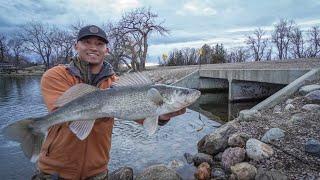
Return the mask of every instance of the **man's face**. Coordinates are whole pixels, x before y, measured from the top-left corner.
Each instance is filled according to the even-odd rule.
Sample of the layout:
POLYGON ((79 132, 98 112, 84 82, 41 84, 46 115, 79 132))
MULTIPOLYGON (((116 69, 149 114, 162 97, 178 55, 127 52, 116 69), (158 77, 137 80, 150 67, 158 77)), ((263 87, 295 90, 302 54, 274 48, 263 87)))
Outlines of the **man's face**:
POLYGON ((107 54, 108 53, 108 49, 105 42, 100 38, 96 36, 89 36, 82 39, 75 44, 75 50, 77 51, 80 58, 80 59, 85 61, 91 64, 95 65, 102 64, 103 60, 107 54))

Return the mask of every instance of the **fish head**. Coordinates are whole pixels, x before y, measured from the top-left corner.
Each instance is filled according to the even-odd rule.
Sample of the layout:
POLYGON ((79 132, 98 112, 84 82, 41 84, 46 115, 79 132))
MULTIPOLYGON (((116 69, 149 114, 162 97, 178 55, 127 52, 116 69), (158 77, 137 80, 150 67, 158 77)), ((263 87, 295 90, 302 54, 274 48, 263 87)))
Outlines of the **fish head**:
POLYGON ((166 85, 154 85, 153 88, 157 90, 159 92, 158 95, 159 97, 155 99, 161 99, 160 103, 163 109, 163 111, 167 111, 165 113, 173 112, 179 110, 192 104, 193 103, 200 97, 201 93, 199 90, 174 86, 166 85))

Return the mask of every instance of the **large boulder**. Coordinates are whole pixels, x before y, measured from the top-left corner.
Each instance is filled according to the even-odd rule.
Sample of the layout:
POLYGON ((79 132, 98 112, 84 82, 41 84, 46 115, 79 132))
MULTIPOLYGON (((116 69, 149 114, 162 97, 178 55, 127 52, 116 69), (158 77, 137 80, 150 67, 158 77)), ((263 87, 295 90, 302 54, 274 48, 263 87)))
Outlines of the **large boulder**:
POLYGON ((305 120, 305 115, 302 113, 298 113, 293 115, 292 116, 289 121, 291 123, 294 125, 298 125, 304 122, 305 120))
POLYGON ((316 104, 307 104, 303 106, 302 109, 306 111, 316 111, 320 110, 320 105, 316 104))
POLYGON ((169 168, 164 165, 160 164, 161 165, 154 165, 147 168, 140 174, 136 177, 136 180, 169 180, 167 179, 174 180, 181 180, 181 177, 173 170, 169 168))
POLYGON ((225 171, 221 168, 213 168, 211 172, 211 178, 215 179, 216 180, 223 180, 227 179, 226 176, 226 175, 225 171))
POLYGON ((306 95, 304 96, 313 103, 315 103, 319 104, 320 102, 320 90, 316 90, 311 92, 306 95))
POLYGON ((209 154, 214 156, 220 152, 224 151, 228 145, 228 139, 230 135, 236 132, 236 123, 237 122, 233 121, 225 124, 219 128, 214 131, 214 132, 209 134, 205 136, 199 141, 197 145, 198 147, 198 151, 204 153, 209 154))
POLYGON ((318 140, 311 138, 313 139, 310 139, 306 142, 305 147, 305 151, 310 154, 316 156, 320 158, 320 142, 318 140))
POLYGON ((230 170, 230 167, 234 165, 243 161, 244 161, 246 152, 245 153, 245 149, 238 147, 234 147, 236 148, 229 148, 224 151, 222 155, 222 160, 221 158, 222 165, 225 170, 230 170))
POLYGON ((251 121, 256 119, 257 118, 261 117, 261 113, 259 111, 255 110, 243 110, 239 112, 239 120, 242 121, 251 121))
POLYGON ((262 159, 268 158, 273 155, 274 152, 272 148, 268 145, 256 139, 252 138, 246 142, 246 152, 249 158, 254 160, 258 161, 262 159))
POLYGON ((308 85, 304 86, 299 89, 299 93, 302 95, 305 95, 311 92, 316 90, 320 90, 320 85, 314 84, 312 85, 308 85))
POLYGON ((262 142, 268 143, 274 140, 277 140, 284 137, 285 135, 283 130, 279 128, 272 128, 270 129, 265 133, 261 139, 262 142))
POLYGON ((231 166, 231 170, 232 174, 234 174, 237 179, 242 180, 250 180, 254 179, 257 173, 257 168, 252 165, 246 162, 242 162, 242 163, 235 164, 234 166, 231 166))
POLYGON ((133 169, 129 167, 122 167, 118 169, 110 173, 109 172, 108 179, 111 180, 133 180, 133 169))
POLYGON ((184 153, 184 156, 188 164, 194 163, 193 162, 193 160, 194 156, 192 154, 188 153, 184 153))
POLYGON ((209 180, 211 175, 211 168, 209 164, 205 162, 199 165, 196 173, 195 174, 196 179, 199 180, 209 180))
POLYGON ((250 136, 248 134, 244 133, 234 133, 236 134, 232 134, 229 138, 228 141, 228 145, 231 147, 243 147, 245 146, 245 142, 249 139, 250 136))
POLYGON ((203 153, 198 153, 194 155, 193 160, 195 166, 197 166, 203 163, 203 162, 207 162, 209 165, 213 165, 213 157, 210 155, 203 153))

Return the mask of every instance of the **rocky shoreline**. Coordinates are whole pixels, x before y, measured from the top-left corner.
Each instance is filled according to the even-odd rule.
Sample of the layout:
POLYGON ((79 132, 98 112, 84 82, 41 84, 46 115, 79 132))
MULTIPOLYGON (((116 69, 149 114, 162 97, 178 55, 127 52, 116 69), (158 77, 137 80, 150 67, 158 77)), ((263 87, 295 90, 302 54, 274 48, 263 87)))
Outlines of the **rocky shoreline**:
MULTIPOLYGON (((125 176, 130 179, 205 179, 263 179, 267 180, 278 179, 305 179, 316 180, 320 179, 320 79, 308 83, 284 102, 282 102, 271 108, 258 111, 254 110, 245 110, 240 112, 237 118, 225 124, 211 133, 203 137, 198 143, 198 154, 192 154, 185 153, 185 162, 174 160, 169 165, 154 165, 147 168, 141 173, 136 175, 131 171, 131 176, 125 176)), ((158 74, 153 72, 150 77, 156 82, 166 83, 166 77, 162 77, 158 74)), ((196 69, 188 69, 183 73, 188 73, 196 69)), ((167 74, 160 71, 158 72, 162 74, 167 74)), ((112 179, 113 174, 111 173, 110 179, 112 179)), ((174 79, 178 78, 176 75, 174 79)))

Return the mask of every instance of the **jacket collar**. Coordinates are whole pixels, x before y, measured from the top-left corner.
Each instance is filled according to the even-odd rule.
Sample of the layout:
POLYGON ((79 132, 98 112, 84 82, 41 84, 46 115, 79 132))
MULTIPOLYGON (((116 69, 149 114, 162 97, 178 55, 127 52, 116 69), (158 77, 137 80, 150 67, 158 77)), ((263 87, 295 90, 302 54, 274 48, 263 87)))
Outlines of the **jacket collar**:
MULTIPOLYGON (((111 64, 105 61, 104 60, 102 68, 98 74, 93 80, 90 80, 90 83, 87 83, 93 85, 97 85, 101 80, 107 77, 114 75, 115 73, 111 64)), ((68 65, 67 63, 66 67, 70 74, 79 78, 83 80, 84 79, 81 75, 81 71, 80 70, 75 64, 73 60, 72 58, 72 60, 68 65)), ((89 72, 89 79, 91 79, 91 75, 89 72)))

